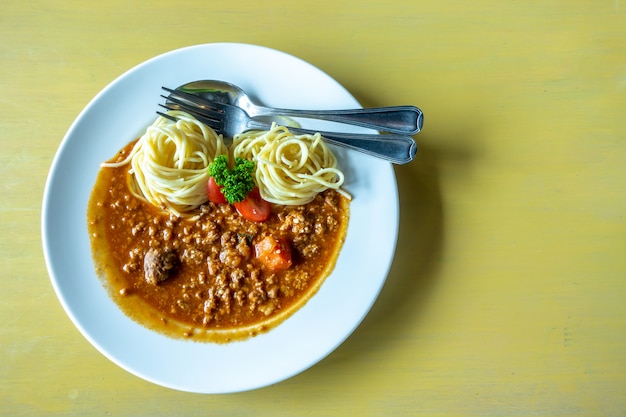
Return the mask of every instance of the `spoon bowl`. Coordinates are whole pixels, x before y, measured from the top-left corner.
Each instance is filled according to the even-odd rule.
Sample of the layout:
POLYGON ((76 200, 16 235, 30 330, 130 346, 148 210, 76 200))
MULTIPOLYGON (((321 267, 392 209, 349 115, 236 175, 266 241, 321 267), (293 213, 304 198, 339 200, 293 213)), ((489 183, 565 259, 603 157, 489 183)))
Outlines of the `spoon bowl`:
POLYGON ((177 88, 177 90, 193 94, 198 95, 208 100, 220 103, 234 105, 244 109, 250 116, 255 116, 254 111, 255 106, 243 89, 233 84, 224 81, 210 80, 200 80, 187 83, 177 88))

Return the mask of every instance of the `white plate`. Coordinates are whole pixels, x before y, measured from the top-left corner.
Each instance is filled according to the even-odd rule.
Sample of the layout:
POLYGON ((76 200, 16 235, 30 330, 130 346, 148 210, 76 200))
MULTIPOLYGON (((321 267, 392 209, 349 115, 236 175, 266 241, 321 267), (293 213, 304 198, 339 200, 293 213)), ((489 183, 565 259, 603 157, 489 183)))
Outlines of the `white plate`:
MULTIPOLYGON (((250 390, 279 382, 309 368, 330 353, 352 333, 367 313, 381 290, 393 258, 398 230, 398 199, 394 171, 389 163, 352 151, 336 150, 347 179, 345 187, 353 196, 347 238, 335 268, 314 297, 291 317, 270 332, 245 341, 221 345, 172 339, 147 329, 125 316, 111 299, 94 271, 86 222, 87 202, 101 162, 111 157, 124 145, 141 134, 155 119, 162 86, 175 87, 194 80, 215 79, 233 82, 268 106, 319 109, 360 107, 355 98, 333 79, 313 66, 285 53, 253 45, 223 43, 194 46, 173 51, 153 58, 123 74, 97 95, 78 116, 63 140, 52 164, 44 194, 42 220, 43 249, 52 284, 66 312, 75 325, 94 347, 119 366, 148 381, 178 390, 202 393, 224 393, 250 390)), ((321 122, 309 122, 302 125, 320 130, 328 126, 321 122)), ((362 130, 345 126, 344 131, 362 130)))

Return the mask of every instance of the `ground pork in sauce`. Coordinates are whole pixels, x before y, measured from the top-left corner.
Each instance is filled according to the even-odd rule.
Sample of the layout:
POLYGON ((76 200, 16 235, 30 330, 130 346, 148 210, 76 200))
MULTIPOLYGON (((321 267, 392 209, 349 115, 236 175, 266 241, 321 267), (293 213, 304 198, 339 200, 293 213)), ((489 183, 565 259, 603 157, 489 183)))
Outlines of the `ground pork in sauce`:
POLYGON ((91 244, 105 246, 114 265, 113 272, 117 271, 117 286, 122 297, 137 296, 161 314, 164 320, 171 319, 206 328, 232 328, 259 322, 295 303, 331 269, 344 238, 347 221, 347 201, 337 191, 329 190, 318 195, 311 203, 301 206, 273 206, 270 219, 262 223, 251 222, 241 217, 231 205, 205 204, 196 218, 184 219, 164 213, 130 195, 127 189, 125 177, 128 168, 116 168, 101 176, 96 186, 107 187, 106 193, 101 193, 90 218, 90 229, 96 231, 91 244), (293 263, 285 270, 271 270, 255 257, 255 246, 269 236, 288 243, 293 263))

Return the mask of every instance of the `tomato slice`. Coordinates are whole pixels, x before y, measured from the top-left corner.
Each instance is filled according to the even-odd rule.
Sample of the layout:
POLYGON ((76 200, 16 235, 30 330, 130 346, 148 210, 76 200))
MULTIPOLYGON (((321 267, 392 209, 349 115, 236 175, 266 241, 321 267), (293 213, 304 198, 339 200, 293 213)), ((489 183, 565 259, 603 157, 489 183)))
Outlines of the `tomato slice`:
POLYGON ((221 190, 222 187, 217 185, 216 181, 213 177, 209 177, 207 185, 207 192, 209 201, 210 201, 216 204, 226 204, 227 201, 221 190))
POLYGON ((251 221, 259 222, 263 222, 267 220, 271 213, 271 205, 261 197, 258 187, 255 187, 247 196, 243 201, 233 203, 238 212, 245 218, 251 221))
POLYGON ((286 240, 274 237, 270 235, 265 237, 259 242, 255 244, 255 256, 267 267, 275 271, 287 269, 292 265, 292 258, 290 245, 286 240))

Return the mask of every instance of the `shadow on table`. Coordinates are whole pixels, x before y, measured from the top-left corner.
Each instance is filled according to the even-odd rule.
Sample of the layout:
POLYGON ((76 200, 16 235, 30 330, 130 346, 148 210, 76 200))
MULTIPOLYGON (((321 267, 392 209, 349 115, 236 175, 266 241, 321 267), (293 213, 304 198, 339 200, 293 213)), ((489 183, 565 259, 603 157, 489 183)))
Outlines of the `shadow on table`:
POLYGON ((454 172, 464 172, 463 176, 469 176, 473 160, 476 156, 470 148, 460 149, 454 144, 460 143, 454 138, 420 135, 416 137, 419 147, 418 155, 414 161, 408 164, 394 167, 398 185, 400 212, 399 232, 395 256, 385 284, 372 309, 358 328, 328 359, 342 361, 348 358, 355 359, 363 353, 377 350, 391 339, 403 338, 398 332, 407 332, 407 326, 419 326, 420 312, 423 305, 427 302, 435 287, 441 263, 444 256, 445 241, 446 213, 440 183, 440 171, 446 167, 454 167, 454 172))
POLYGON ((445 221, 445 216, 439 181, 439 162, 442 157, 441 152, 435 148, 421 144, 416 160, 409 164, 395 167, 399 195, 400 215, 399 230, 396 251, 388 277, 379 297, 370 312, 361 325, 354 333, 355 343, 359 343, 359 335, 373 332, 377 337, 367 337, 366 343, 384 343, 384 340, 394 336, 388 332, 398 331, 404 328, 398 323, 405 322, 408 317, 402 317, 409 314, 412 318, 428 296, 436 278, 442 256, 445 221))
POLYGON ((400 215, 399 231, 395 256, 385 285, 374 307, 364 322, 362 326, 381 325, 385 327, 386 318, 394 319, 394 311, 405 311, 419 308, 434 282, 442 256, 445 221, 439 179, 439 160, 441 156, 437 150, 422 144, 419 151, 419 158, 410 164, 395 167, 399 195, 400 215), (405 308, 404 303, 411 303, 405 308))

